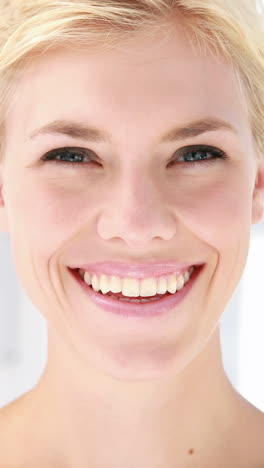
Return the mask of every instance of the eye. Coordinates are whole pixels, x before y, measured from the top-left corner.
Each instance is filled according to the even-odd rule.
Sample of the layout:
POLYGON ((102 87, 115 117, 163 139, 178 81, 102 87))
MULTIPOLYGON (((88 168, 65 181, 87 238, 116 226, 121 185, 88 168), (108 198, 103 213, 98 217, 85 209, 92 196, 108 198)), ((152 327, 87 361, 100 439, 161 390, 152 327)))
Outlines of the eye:
POLYGON ((183 148, 176 152, 177 157, 174 157, 170 164, 177 164, 175 163, 183 164, 187 166, 192 166, 214 164, 218 159, 229 159, 225 152, 216 148, 210 146, 200 145, 196 145, 194 146, 190 146, 183 148))
MULTIPOLYGON (((191 167, 199 165, 206 165, 214 163, 218 159, 228 159, 228 156, 223 151, 213 147, 202 145, 195 145, 182 148, 176 152, 176 156, 169 164, 169 166, 177 164, 183 164, 191 167)), ((41 159, 42 161, 65 166, 71 167, 75 166, 75 168, 81 166, 85 167, 88 163, 90 165, 93 163, 97 165, 98 163, 98 158, 95 153, 89 150, 80 148, 69 147, 67 148, 59 148, 46 153, 41 159)))
POLYGON ((51 151, 45 154, 41 159, 42 161, 65 166, 77 167, 84 166, 84 168, 87 164, 96 163, 98 158, 93 152, 85 149, 79 148, 73 148, 69 147, 67 148, 59 148, 51 151))

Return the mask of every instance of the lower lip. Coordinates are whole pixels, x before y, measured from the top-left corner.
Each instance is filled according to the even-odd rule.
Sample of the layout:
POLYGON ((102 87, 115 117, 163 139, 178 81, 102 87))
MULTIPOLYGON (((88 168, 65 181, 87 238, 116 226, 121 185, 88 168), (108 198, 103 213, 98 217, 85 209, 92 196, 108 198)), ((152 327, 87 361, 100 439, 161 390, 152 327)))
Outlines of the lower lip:
POLYGON ((190 291, 202 270, 203 270, 204 265, 195 269, 189 281, 181 290, 174 294, 168 295, 158 300, 148 302, 140 303, 127 302, 118 300, 106 295, 104 295, 95 291, 83 281, 76 269, 74 270, 70 269, 70 271, 88 296, 97 306, 109 312, 126 317, 136 317, 143 318, 154 317, 164 315, 179 304, 190 291))

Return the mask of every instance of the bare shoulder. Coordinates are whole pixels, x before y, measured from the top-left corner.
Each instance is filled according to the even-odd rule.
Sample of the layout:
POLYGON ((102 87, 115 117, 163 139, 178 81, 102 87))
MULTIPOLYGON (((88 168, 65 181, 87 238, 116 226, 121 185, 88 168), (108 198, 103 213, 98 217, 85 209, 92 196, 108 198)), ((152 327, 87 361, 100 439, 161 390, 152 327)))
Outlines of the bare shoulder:
POLYGON ((241 408, 238 414, 237 429, 238 427, 237 447, 238 459, 241 459, 241 467, 250 468, 264 468, 264 412, 263 412, 241 396, 241 408))
POLYGON ((9 468, 15 468, 15 464, 20 458, 21 442, 20 444, 21 435, 19 429, 19 409, 21 405, 20 398, 12 402, 0 409, 0 468, 8 467, 9 468))
MULTIPOLYGON (((40 453, 42 448, 38 445, 37 453, 34 454, 34 444, 29 442, 35 439, 34 436, 39 429, 35 420, 34 428, 29 423, 29 416, 32 406, 31 391, 0 409, 0 468, 32 468, 37 466, 40 468, 39 461, 45 459, 44 453, 40 453)), ((239 403, 235 412, 232 424, 232 428, 228 428, 229 437, 223 447, 223 459, 220 460, 220 466, 227 468, 264 468, 264 412, 257 408, 241 396, 238 396, 239 403)), ((45 463, 45 468, 53 465, 45 463)))
MULTIPOLYGON (((53 454, 48 451, 45 442, 45 428, 43 432, 43 425, 39 420, 37 408, 38 409, 35 388, 22 395, 22 396, 0 409, 0 468, 58 468, 58 465, 54 463, 53 454)), ((50 420, 50 428, 53 424, 53 420, 50 420)))
POLYGON ((29 406, 28 406, 30 391, 0 409, 0 468, 26 468, 26 466, 20 461, 24 459, 27 428, 26 420, 27 422, 27 413, 29 406))

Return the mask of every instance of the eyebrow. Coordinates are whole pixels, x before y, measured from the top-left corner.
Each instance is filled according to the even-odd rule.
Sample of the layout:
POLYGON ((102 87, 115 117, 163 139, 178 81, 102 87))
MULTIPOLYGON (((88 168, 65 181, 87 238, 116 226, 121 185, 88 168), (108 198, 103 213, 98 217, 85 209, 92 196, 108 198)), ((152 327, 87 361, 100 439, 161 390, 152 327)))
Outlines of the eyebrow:
MULTIPOLYGON (((44 134, 61 135, 65 135, 77 140, 85 140, 95 142, 111 142, 111 135, 104 131, 91 126, 87 126, 81 123, 67 120, 55 120, 34 131, 30 136, 30 139, 34 139, 39 136, 44 134)), ((218 118, 209 117, 197 120, 196 120, 182 126, 170 129, 166 134, 165 133, 159 141, 162 143, 174 142, 178 140, 182 140, 198 136, 206 132, 219 131, 229 131, 237 134, 237 130, 228 122, 218 118)))

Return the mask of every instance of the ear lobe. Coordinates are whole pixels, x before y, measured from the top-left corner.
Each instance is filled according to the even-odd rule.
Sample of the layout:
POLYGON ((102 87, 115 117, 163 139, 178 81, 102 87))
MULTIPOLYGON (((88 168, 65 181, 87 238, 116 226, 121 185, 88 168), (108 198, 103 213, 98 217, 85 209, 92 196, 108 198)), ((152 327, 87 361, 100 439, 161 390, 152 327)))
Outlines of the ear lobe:
POLYGON ((252 205, 252 224, 257 224, 263 220, 264 216, 264 160, 258 163, 258 169, 253 196, 252 205))

